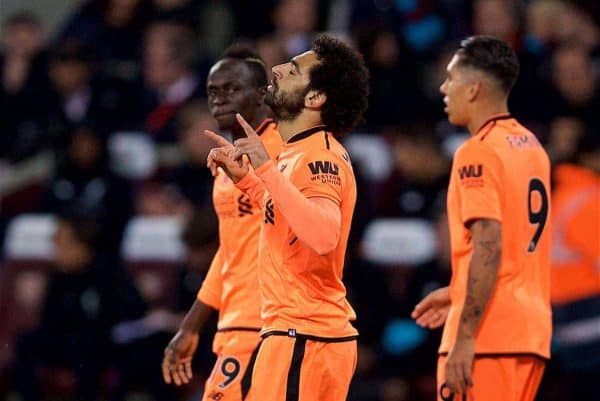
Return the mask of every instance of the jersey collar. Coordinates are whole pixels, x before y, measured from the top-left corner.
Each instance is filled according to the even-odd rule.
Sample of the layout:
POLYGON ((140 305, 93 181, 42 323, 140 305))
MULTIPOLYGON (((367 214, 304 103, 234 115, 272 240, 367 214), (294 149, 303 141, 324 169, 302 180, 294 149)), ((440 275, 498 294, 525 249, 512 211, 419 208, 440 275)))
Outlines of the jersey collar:
POLYGON ((497 121, 504 120, 512 119, 513 118, 510 113, 499 113, 501 114, 496 114, 492 116, 482 124, 475 135, 475 137, 481 136, 481 140, 483 140, 485 136, 489 131, 489 129, 495 125, 497 121))
POLYGON ((324 125, 319 125, 300 132, 294 135, 289 139, 288 139, 287 143, 292 143, 306 138, 310 136, 315 133, 322 131, 326 131, 326 126, 324 125))
POLYGON ((270 124, 275 122, 274 120, 270 118, 266 118, 257 128, 256 131, 257 135, 262 135, 270 124))

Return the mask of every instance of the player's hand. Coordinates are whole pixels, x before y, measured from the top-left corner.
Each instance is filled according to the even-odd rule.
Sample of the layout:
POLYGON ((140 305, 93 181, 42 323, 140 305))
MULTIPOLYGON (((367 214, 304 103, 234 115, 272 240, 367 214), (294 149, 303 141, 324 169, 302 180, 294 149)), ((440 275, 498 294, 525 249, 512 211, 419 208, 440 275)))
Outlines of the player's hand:
POLYGON ((220 166, 229 177, 235 183, 239 182, 249 171, 249 161, 247 155, 238 161, 233 158, 235 147, 223 137, 209 130, 205 130, 204 134, 209 138, 216 142, 220 147, 211 149, 207 158, 207 166, 210 170, 214 178, 218 175, 218 169, 220 166))
POLYGON ((445 322, 449 312, 450 306, 450 299, 448 287, 444 287, 433 291, 426 296, 416 305, 411 315, 418 325, 425 328, 434 329, 442 326, 445 322))
POLYGON ((189 383, 192 377, 192 370, 191 366, 192 358, 197 348, 199 340, 199 334, 180 329, 169 343, 164 352, 163 360, 161 364, 164 381, 168 384, 174 383, 178 386, 189 383))
POLYGON ((451 391, 455 394, 464 394, 467 390, 467 388, 473 386, 472 377, 472 371, 474 356, 475 343, 473 338, 467 339, 457 339, 455 344, 448 355, 446 366, 446 384, 451 391))
POLYGON ((247 155, 252 165, 255 169, 260 167, 265 163, 269 161, 269 156, 260 138, 256 132, 238 112, 236 118, 246 134, 247 138, 242 138, 234 141, 235 149, 233 156, 235 160, 243 160, 243 155, 247 155))

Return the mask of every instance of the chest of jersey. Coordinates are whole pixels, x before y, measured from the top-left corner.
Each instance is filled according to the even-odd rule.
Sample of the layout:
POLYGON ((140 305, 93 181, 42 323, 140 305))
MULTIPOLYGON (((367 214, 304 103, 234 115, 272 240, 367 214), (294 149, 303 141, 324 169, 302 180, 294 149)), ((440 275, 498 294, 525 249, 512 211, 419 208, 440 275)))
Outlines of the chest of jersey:
POLYGON ((226 175, 222 173, 215 179, 213 193, 213 200, 216 213, 220 219, 230 219, 243 218, 258 213, 259 211, 258 205, 252 202, 249 196, 238 189, 226 175))

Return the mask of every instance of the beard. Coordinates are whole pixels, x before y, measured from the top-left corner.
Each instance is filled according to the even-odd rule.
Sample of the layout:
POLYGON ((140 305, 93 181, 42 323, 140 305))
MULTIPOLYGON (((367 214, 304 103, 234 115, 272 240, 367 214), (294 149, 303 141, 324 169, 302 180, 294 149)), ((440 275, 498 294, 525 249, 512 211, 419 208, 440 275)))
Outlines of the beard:
POLYGON ((293 120, 301 113, 304 108, 304 99, 309 90, 308 86, 305 88, 292 92, 284 92, 280 90, 275 80, 273 82, 273 90, 266 93, 265 103, 270 106, 279 121, 289 121, 293 120))

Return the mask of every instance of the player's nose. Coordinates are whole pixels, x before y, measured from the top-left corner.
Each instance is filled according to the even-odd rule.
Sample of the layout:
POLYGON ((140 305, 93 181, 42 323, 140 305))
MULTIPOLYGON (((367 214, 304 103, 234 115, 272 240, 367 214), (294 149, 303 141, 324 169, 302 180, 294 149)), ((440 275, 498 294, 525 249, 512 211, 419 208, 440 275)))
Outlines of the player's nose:
POLYGON ((280 64, 273 67, 272 68, 272 72, 274 77, 278 79, 282 77, 281 71, 282 65, 283 64, 280 64))
POLYGON ((440 85, 439 90, 441 94, 446 95, 446 90, 445 92, 446 86, 446 81, 445 81, 440 85))

